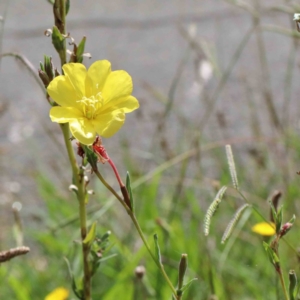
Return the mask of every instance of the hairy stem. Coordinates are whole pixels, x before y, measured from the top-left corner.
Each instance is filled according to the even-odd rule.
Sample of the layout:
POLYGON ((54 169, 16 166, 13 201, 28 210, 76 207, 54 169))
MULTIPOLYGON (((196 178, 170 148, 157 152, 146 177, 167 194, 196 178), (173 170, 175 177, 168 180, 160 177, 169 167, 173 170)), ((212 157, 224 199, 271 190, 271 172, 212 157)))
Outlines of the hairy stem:
MULTIPOLYGON (((83 169, 79 168, 76 160, 73 148, 71 142, 70 137, 69 124, 60 124, 63 134, 65 143, 67 150, 70 163, 72 168, 73 178, 73 184, 75 184, 77 188, 77 197, 79 204, 79 208, 80 224, 82 244, 83 261, 84 275, 83 282, 84 296, 84 300, 91 300, 91 273, 89 269, 88 257, 89 253, 89 245, 82 243, 87 234, 87 230, 86 219, 87 215, 86 210, 86 199, 87 195, 86 190, 84 184, 83 173, 83 169)), ((55 22, 61 33, 65 35, 66 33, 66 6, 65 0, 57 0, 54 5, 58 5, 59 17, 55 15, 55 22)), ((60 53, 61 67, 66 63, 66 41, 64 41, 64 49, 60 53)), ((56 8, 54 6, 54 11, 56 8)))
MULTIPOLYGON (((77 188, 77 197, 79 204, 80 227, 81 231, 81 238, 83 242, 87 234, 86 217, 87 216, 86 209, 86 196, 87 196, 84 184, 83 175, 83 169, 79 168, 75 158, 74 150, 73 149, 70 138, 69 125, 68 123, 64 124, 61 124, 61 128, 63 133, 65 143, 67 150, 70 163, 72 167, 73 179, 73 183, 77 188)), ((89 250, 89 245, 82 243, 83 260, 84 272, 84 277, 83 281, 84 285, 84 300, 91 300, 91 274, 89 268, 88 260, 89 250)))
POLYGON ((84 277, 83 281, 84 289, 84 300, 90 300, 91 298, 91 274, 89 266, 88 258, 90 249, 88 244, 84 243, 83 242, 87 234, 86 220, 87 214, 86 212, 85 191, 83 184, 84 180, 82 180, 81 187, 78 191, 79 208, 80 220, 81 233, 82 245, 83 260, 84 272, 84 277))
MULTIPOLYGON (((66 35, 66 1, 64 0, 59 0, 59 13, 60 17, 59 24, 56 24, 59 29, 61 33, 61 34, 66 35)), ((63 51, 60 53, 61 65, 65 64, 67 62, 66 45, 66 39, 64 39, 64 47, 65 51, 63 51)))
POLYGON ((281 267, 277 272, 279 275, 280 280, 284 294, 285 298, 285 300, 289 300, 289 298, 287 290, 283 276, 281 269, 281 267))

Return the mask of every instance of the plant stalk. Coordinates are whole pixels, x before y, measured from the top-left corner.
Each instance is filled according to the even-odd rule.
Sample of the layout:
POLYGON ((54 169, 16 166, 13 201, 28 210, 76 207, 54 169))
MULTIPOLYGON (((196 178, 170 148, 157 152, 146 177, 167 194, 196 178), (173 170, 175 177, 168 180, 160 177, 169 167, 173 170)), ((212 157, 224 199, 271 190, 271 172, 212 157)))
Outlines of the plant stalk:
POLYGON ((102 176, 99 171, 94 169, 94 172, 98 178, 106 188, 112 192, 112 193, 126 210, 132 221, 137 230, 139 235, 153 260, 159 269, 164 278, 171 289, 174 296, 176 300, 180 299, 176 294, 176 290, 173 285, 171 281, 165 271, 163 265, 158 262, 150 247, 136 218, 134 214, 126 204, 122 198, 105 180, 102 176))
POLYGON ((76 161, 74 151, 70 139, 69 124, 68 123, 64 124, 61 124, 61 128, 63 133, 65 143, 67 150, 70 163, 72 167, 73 179, 73 184, 75 184, 77 188, 77 197, 79 204, 80 227, 81 231, 82 248, 83 258, 84 277, 83 281, 84 293, 84 300, 91 300, 91 275, 89 267, 88 259, 89 251, 90 250, 88 245, 83 243, 83 241, 87 235, 86 216, 87 216, 86 211, 86 193, 84 183, 83 174, 83 170, 80 169, 76 161))
MULTIPOLYGON (((78 194, 79 205, 80 223, 81 230, 82 248, 83 258, 84 276, 83 280, 84 292, 84 300, 90 300, 91 298, 91 273, 90 271, 88 258, 90 249, 88 244, 84 243, 83 242, 87 234, 86 219, 87 215, 86 212, 85 193, 84 189, 79 189, 78 194)), ((84 180, 81 181, 84 182, 84 180)), ((83 184, 80 185, 83 186, 83 184)))
POLYGON ((281 267, 277 272, 279 275, 280 280, 284 294, 286 300, 289 300, 289 298, 285 282, 283 276, 281 269, 281 267))
MULTIPOLYGON (((60 126, 63 132, 64 140, 66 146, 69 159, 72 168, 73 182, 77 188, 77 197, 79 204, 79 209, 80 223, 82 246, 83 262, 84 276, 83 278, 84 300, 91 300, 91 274, 89 268, 88 258, 89 252, 89 246, 83 242, 87 234, 87 229, 86 220, 87 216, 86 211, 86 196, 87 196, 84 184, 83 174, 83 170, 78 167, 73 149, 70 138, 69 124, 68 123, 62 124, 60 126)), ((66 0, 58 0, 54 5, 58 4, 59 16, 55 16, 55 22, 61 33, 61 34, 66 35, 66 0)), ((66 62, 66 40, 64 40, 63 49, 59 54, 61 62, 61 68, 66 62)))
POLYGON ((136 218, 134 214, 130 211, 129 215, 133 222, 143 242, 152 258, 158 267, 167 283, 171 289, 175 299, 179 300, 181 298, 178 298, 176 291, 176 290, 173 285, 166 273, 162 264, 158 262, 156 258, 152 252, 148 243, 136 218))
MULTIPOLYGON (((60 22, 60 26, 58 26, 61 33, 61 34, 66 35, 66 1, 64 0, 59 0, 59 4, 60 22)), ((62 53, 60 53, 61 65, 62 66, 67 62, 66 45, 66 39, 64 39, 64 44, 63 46, 65 51, 62 51, 62 53)))

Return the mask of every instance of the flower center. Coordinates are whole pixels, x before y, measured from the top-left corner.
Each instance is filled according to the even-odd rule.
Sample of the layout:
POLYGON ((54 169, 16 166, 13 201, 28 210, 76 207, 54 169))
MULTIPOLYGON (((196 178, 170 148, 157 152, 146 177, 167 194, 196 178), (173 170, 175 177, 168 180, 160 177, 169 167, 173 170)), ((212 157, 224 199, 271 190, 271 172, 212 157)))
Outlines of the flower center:
POLYGON ((83 113, 86 118, 90 120, 95 118, 99 112, 100 108, 103 106, 104 102, 104 101, 100 91, 96 96, 90 96, 89 98, 84 96, 81 100, 77 100, 77 102, 81 104, 83 113))

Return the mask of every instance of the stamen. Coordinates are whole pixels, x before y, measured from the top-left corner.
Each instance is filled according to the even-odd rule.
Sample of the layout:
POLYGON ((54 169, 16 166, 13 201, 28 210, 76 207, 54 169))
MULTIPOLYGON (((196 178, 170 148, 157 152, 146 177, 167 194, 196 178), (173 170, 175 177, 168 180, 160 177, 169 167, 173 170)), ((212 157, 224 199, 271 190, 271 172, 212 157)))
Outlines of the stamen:
POLYGON ((83 113, 88 119, 92 119, 95 117, 98 110, 100 108, 103 106, 104 99, 103 98, 101 95, 101 92, 99 92, 96 96, 92 96, 89 98, 88 98, 84 96, 81 100, 77 100, 76 102, 81 103, 82 107, 83 113))

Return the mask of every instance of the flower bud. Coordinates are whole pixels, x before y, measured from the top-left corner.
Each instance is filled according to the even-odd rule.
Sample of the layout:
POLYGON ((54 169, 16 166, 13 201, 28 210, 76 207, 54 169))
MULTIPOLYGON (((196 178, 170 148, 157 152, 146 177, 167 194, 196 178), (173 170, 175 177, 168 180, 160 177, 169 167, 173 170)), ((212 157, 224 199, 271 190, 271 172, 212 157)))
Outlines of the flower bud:
POLYGON ((38 74, 43 83, 46 88, 47 88, 50 82, 50 80, 48 76, 44 71, 40 70, 39 69, 38 74))
POLYGON ((58 68, 55 68, 54 73, 55 73, 55 77, 60 76, 61 75, 57 69, 58 68))
POLYGON ((300 21, 300 14, 299 13, 295 13, 294 15, 294 19, 292 19, 296 22, 297 30, 299 33, 300 31, 299 25, 300 21))
POLYGON ((44 35, 47 37, 50 37, 52 34, 52 29, 47 29, 44 31, 44 35))
POLYGON ((292 228, 292 227, 294 223, 296 218, 294 214, 293 217, 288 221, 290 222, 288 222, 282 226, 278 234, 280 239, 282 237, 292 228))
POLYGON ((146 270, 144 266, 137 266, 135 270, 135 274, 138 279, 142 279, 144 276, 146 272, 146 270))
POLYGON ((64 51, 64 41, 65 39, 59 30, 56 26, 54 26, 52 32, 52 42, 54 46, 54 47, 58 53, 59 54, 61 54, 62 51, 64 51))
POLYGON ((83 59, 83 56, 85 47, 86 37, 84 36, 78 46, 76 50, 76 58, 77 62, 78 62, 82 63, 83 59))
POLYGON ((52 58, 46 55, 44 57, 44 70, 48 76, 50 80, 50 81, 54 78, 54 74, 53 67, 52 58))
POLYGON ((46 55, 44 57, 44 63, 40 62, 40 69, 38 72, 39 76, 41 79, 46 88, 47 88, 51 81, 53 80, 54 76, 54 70, 52 60, 52 58, 46 55))
POLYGON ((77 144, 77 155, 83 158, 85 154, 84 150, 79 142, 75 143, 77 144))
MULTIPOLYGON (((279 198, 280 199, 282 195, 282 192, 277 190, 275 191, 274 192, 271 197, 271 202, 273 205, 273 207, 275 210, 276 213, 278 209, 279 198)), ((271 222, 275 223, 275 221, 272 211, 272 210, 271 208, 270 214, 270 218, 271 222)))
POLYGON ((289 290, 290 300, 294 300, 295 299, 295 295, 297 291, 297 278, 296 274, 294 270, 290 270, 289 273, 289 290))
POLYGON ((187 258, 188 257, 187 254, 182 254, 178 269, 178 290, 180 290, 183 286, 184 279, 188 263, 187 258))
POLYGON ((109 158, 105 148, 103 144, 102 143, 102 139, 98 136, 97 136, 93 144, 93 149, 96 154, 97 154, 99 162, 105 163, 109 158))
POLYGON ((78 187, 76 185, 72 184, 69 186, 69 190, 74 192, 77 193, 78 191, 78 187))
POLYGON ((284 236, 289 231, 293 225, 294 224, 287 222, 289 223, 285 223, 281 228, 279 232, 279 236, 280 238, 284 236))
POLYGON ((294 15, 294 19, 293 20, 297 22, 300 22, 300 14, 299 13, 295 13, 294 15))

